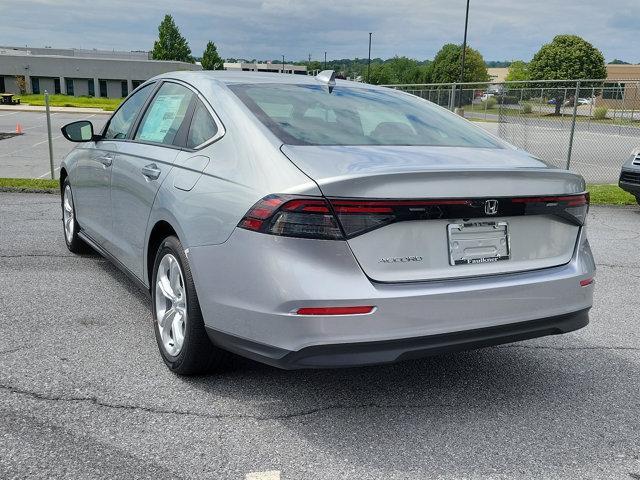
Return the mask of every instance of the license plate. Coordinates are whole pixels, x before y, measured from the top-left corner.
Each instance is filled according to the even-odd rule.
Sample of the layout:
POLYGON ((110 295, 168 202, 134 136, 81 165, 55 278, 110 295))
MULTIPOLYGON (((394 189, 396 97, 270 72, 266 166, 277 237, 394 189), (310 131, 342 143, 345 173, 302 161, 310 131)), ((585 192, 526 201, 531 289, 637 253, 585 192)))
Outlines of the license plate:
POLYGON ((510 251, 508 227, 507 222, 466 222, 462 223, 449 224, 447 228, 449 248, 450 265, 486 264, 510 259, 510 251))

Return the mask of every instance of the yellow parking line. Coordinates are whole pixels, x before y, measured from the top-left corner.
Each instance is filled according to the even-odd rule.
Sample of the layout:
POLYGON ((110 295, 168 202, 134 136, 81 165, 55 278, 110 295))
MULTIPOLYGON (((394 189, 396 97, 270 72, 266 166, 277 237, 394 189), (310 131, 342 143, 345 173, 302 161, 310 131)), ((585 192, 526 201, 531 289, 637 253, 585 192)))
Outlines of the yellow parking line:
POLYGON ((280 471, 265 471, 261 472, 251 472, 246 474, 245 480, 280 480, 280 471))

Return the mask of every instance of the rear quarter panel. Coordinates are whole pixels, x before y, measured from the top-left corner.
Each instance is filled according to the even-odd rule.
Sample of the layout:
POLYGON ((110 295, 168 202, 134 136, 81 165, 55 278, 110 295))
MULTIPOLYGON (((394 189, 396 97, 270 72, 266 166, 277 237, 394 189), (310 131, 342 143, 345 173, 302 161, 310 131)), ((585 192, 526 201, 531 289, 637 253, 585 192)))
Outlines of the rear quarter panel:
POLYGON ((165 221, 172 225, 185 248, 221 244, 227 241, 237 224, 253 204, 266 195, 273 193, 298 193, 310 195, 322 195, 317 185, 288 160, 279 149, 280 145, 252 116, 227 88, 212 81, 204 85, 195 85, 209 102, 224 125, 226 133, 222 138, 200 150, 191 152, 193 156, 209 157, 206 167, 190 190, 176 189, 176 180, 184 171, 180 164, 175 164, 158 192, 147 226, 147 246, 150 233, 157 222, 165 221))

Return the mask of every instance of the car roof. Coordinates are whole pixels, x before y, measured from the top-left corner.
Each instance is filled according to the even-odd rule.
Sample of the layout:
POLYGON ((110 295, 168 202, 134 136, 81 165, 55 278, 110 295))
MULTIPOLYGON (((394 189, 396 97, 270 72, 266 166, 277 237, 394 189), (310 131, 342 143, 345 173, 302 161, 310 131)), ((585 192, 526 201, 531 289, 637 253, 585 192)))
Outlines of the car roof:
MULTIPOLYGON (((312 85, 323 84, 316 77, 308 75, 249 71, 176 71, 159 75, 154 79, 173 79, 182 80, 188 83, 196 83, 210 81, 216 81, 223 84, 253 84, 268 83, 312 85)), ((336 79, 336 84, 340 85, 364 88, 381 88, 374 85, 358 82, 336 79)))

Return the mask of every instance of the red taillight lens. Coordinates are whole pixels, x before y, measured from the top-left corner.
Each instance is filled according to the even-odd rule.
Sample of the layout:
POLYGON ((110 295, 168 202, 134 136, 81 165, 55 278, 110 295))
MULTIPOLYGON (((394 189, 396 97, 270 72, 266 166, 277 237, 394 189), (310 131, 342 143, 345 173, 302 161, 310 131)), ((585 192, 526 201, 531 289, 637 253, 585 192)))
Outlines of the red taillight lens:
POLYGON ((559 216, 577 224, 581 225, 585 224, 589 207, 590 199, 589 192, 573 195, 529 197, 515 198, 511 199, 512 204, 524 204, 525 209, 524 214, 551 214, 559 216))
POLYGON ((383 226, 400 221, 433 219, 442 217, 444 211, 469 208, 472 204, 472 200, 462 199, 416 200, 360 200, 338 199, 331 198, 329 201, 348 239, 383 226))
POLYGON ((270 195, 257 202, 247 213, 237 226, 241 228, 274 235, 294 237, 337 240, 344 238, 335 218, 331 212, 328 204, 324 199, 308 197, 296 197, 284 195, 270 195))
POLYGON ((348 306, 346 307, 317 307, 299 308, 295 313, 299 315, 351 315, 372 313, 376 307, 372 306, 348 306))
POLYGON ((490 218, 529 215, 553 215, 578 225, 584 225, 589 208, 589 193, 572 195, 551 195, 531 197, 498 197, 494 199, 478 198, 469 199, 381 200, 307 197, 287 195, 269 195, 255 204, 238 224, 240 228, 281 236, 323 239, 349 239, 392 223, 415 220, 490 218), (486 206, 489 199, 493 202, 495 210, 487 213, 486 206))

